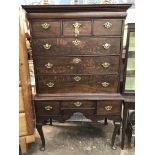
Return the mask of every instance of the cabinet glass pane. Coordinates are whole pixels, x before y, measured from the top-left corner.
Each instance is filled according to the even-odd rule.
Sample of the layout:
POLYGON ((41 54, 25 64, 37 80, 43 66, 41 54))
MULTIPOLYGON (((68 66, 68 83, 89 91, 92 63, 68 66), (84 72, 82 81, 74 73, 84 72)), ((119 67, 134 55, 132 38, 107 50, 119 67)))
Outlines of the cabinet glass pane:
POLYGON ((135 70, 135 58, 128 58, 127 66, 127 70, 135 70))
POLYGON ((127 51, 135 51, 135 32, 130 32, 129 46, 129 50, 127 51))
POLYGON ((126 77, 126 79, 125 90, 135 90, 135 77, 134 76, 132 77, 126 77))

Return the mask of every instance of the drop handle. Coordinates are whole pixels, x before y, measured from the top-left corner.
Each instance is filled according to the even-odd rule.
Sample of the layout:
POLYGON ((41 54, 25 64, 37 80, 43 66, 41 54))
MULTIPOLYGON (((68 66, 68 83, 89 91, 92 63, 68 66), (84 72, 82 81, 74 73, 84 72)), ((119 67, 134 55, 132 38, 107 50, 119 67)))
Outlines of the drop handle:
POLYGON ((104 82, 100 84, 104 87, 107 87, 111 84, 107 82, 104 82))
POLYGON ((80 28, 82 24, 78 23, 80 22, 75 22, 73 25, 73 26, 75 30, 74 29, 75 37, 78 37, 80 32, 78 31, 80 31, 79 28, 80 28))
POLYGON ((43 45, 43 48, 47 50, 51 48, 51 45, 47 43, 43 45))
POLYGON ((108 43, 106 43, 102 45, 104 48, 104 49, 108 49, 112 46, 108 43))
POLYGON ((46 84, 49 88, 50 88, 54 87, 54 83, 50 82, 46 84))
POLYGON ((47 106, 43 108, 45 108, 45 110, 49 111, 53 109, 53 107, 51 106, 47 106))
POLYGON ((111 111, 112 110, 112 106, 106 106, 105 109, 107 111, 111 111))
POLYGON ((111 63, 105 62, 103 64, 102 62, 102 67, 107 68, 111 65, 109 64, 111 63))
POLYGON ((78 102, 74 102, 74 104, 76 107, 80 107, 82 104, 82 102, 76 101, 78 102))

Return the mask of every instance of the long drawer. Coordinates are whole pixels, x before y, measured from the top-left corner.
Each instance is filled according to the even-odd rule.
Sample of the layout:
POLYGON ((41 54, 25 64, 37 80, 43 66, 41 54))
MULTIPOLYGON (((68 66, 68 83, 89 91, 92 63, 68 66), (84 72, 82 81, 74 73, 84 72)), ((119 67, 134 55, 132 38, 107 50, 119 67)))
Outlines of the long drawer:
POLYGON ((119 56, 109 56, 99 57, 95 56, 95 57, 86 56, 70 57, 64 56, 66 57, 54 57, 46 58, 42 59, 41 57, 36 58, 35 63, 36 70, 36 74, 96 74, 98 73, 102 74, 113 73, 117 74, 119 69, 119 56))
POLYGON ((59 55, 57 56, 68 55, 107 55, 120 54, 120 38, 88 38, 84 37, 82 38, 77 38, 79 39, 71 38, 60 38, 42 39, 33 39, 32 46, 33 51, 33 55, 44 56, 52 56, 59 55))
POLYGON ((118 83, 119 79, 118 75, 56 75, 50 76, 44 75, 36 76, 36 83, 37 83, 36 87, 37 93, 49 94, 52 93, 73 93, 71 92, 78 93, 116 93, 118 88, 118 83))

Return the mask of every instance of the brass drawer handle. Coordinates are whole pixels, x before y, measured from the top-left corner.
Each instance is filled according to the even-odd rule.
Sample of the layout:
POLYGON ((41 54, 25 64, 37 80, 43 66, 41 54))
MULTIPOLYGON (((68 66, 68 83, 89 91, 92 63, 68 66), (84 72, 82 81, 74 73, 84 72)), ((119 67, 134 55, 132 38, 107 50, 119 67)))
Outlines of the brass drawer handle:
POLYGON ((53 109, 53 107, 51 106, 47 106, 43 108, 45 108, 45 110, 49 111, 53 109))
POLYGON ((105 45, 101 45, 105 48, 103 49, 109 49, 111 45, 107 43, 103 44, 105 45))
POLYGON ((79 45, 81 41, 77 39, 76 39, 73 41, 71 42, 76 46, 78 46, 79 45))
POLYGON ((111 28, 112 24, 113 23, 107 22, 104 24, 104 27, 108 29, 111 28))
POLYGON ((46 23, 42 23, 44 24, 41 24, 42 28, 46 30, 47 29, 50 27, 50 24, 46 23))
POLYGON ((102 62, 102 67, 107 68, 111 65, 109 64, 111 63, 105 62, 103 64, 102 62))
POLYGON ((81 79, 81 77, 79 76, 75 76, 74 79, 76 82, 80 81, 81 79))
POLYGON ((107 82, 102 82, 104 83, 101 83, 103 87, 107 87, 111 84, 107 82))
POLYGON ((50 82, 46 84, 47 86, 51 88, 52 87, 54 86, 54 83, 50 82))
POLYGON ((48 69, 52 68, 53 66, 54 65, 48 62, 46 65, 45 63, 45 67, 48 69))
POLYGON ((74 58, 73 61, 73 63, 77 64, 82 61, 81 60, 80 58, 74 58))
POLYGON ((82 104, 82 102, 76 101, 78 102, 74 102, 74 104, 76 107, 80 107, 82 104))
POLYGON ((48 49, 47 50, 51 48, 51 45, 47 43, 43 45, 44 49, 48 49))
POLYGON ((75 36, 76 38, 79 34, 79 28, 80 28, 82 24, 78 23, 80 22, 75 22, 73 25, 74 29, 75 27, 74 33, 75 31, 75 36))
POLYGON ((105 109, 107 111, 111 111, 112 110, 112 106, 106 106, 105 109))

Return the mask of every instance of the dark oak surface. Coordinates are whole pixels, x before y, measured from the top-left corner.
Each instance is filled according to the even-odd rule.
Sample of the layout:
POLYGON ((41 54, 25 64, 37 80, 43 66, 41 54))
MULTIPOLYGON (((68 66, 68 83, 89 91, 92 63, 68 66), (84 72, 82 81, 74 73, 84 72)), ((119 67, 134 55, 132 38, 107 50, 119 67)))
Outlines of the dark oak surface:
POLYGON ((117 93, 94 93, 92 96, 92 93, 56 93, 56 94, 54 93, 52 94, 38 94, 35 96, 34 97, 34 101, 38 101, 41 100, 39 101, 50 100, 114 100, 118 101, 116 100, 122 100, 122 102, 124 98, 123 98, 121 94, 117 93))
POLYGON ((75 34, 73 24, 76 22, 80 23, 81 25, 79 29, 79 36, 91 36, 91 28, 92 30, 91 25, 91 20, 63 20, 62 25, 63 26, 62 33, 64 36, 75 36, 75 34))
POLYGON ((60 21, 56 20, 52 20, 51 22, 51 20, 47 22, 50 26, 49 27, 49 28, 45 30, 46 29, 43 29, 41 25, 45 23, 46 23, 45 19, 44 21, 34 21, 30 24, 32 25, 31 28, 33 33, 32 34, 33 37, 52 37, 50 36, 56 37, 60 36, 61 32, 60 33, 61 25, 60 21))
POLYGON ((77 74, 118 74, 119 70, 119 56, 92 56, 85 56, 70 57, 66 56, 62 57, 51 57, 43 58, 40 56, 41 57, 36 57, 35 64, 36 70, 36 74, 77 74), (52 64, 52 66, 51 68, 47 68, 46 66, 48 63, 52 64), (109 65, 104 67, 103 64, 104 66, 107 62, 109 65), (74 61, 78 60, 79 62, 77 63, 74 61))
POLYGON ((89 13, 86 11, 99 12, 99 11, 106 12, 126 12, 127 9, 131 7, 131 4, 96 4, 94 5, 22 5, 22 7, 27 11, 25 12, 32 13, 43 13, 54 12, 52 13, 59 12, 64 12, 62 11, 69 12, 74 12, 76 11, 81 12, 81 11, 89 13))
POLYGON ((108 117, 110 119, 114 120, 114 131, 112 137, 112 147, 115 148, 114 145, 115 138, 119 131, 121 122, 122 98, 119 89, 120 85, 121 61, 122 38, 125 18, 127 14, 126 10, 132 5, 126 4, 109 5, 107 5, 45 5, 23 6, 27 13, 27 16, 30 22, 31 37, 32 45, 32 51, 34 63, 36 86, 36 90, 37 94, 34 98, 36 113, 37 128, 40 134, 42 141, 43 150, 45 146, 45 141, 42 130, 43 121, 49 118, 58 120, 62 122, 71 117, 76 112, 81 112, 88 118, 95 121, 108 117), (77 22, 81 24, 79 28, 75 29, 73 25, 77 22), (47 29, 42 28, 42 24, 50 24, 47 29), (50 68, 45 68, 46 63, 53 64, 50 68), (103 67, 102 64, 106 62, 110 64, 108 67, 103 67), (110 27, 104 26, 110 23, 110 27), (78 31, 78 35, 74 34, 78 31))
POLYGON ((102 20, 104 19, 97 19, 99 20, 94 20, 93 30, 93 34, 96 35, 121 35, 122 33, 122 29, 121 31, 123 22, 122 20, 110 19, 102 20), (104 24, 107 22, 110 22, 112 25, 110 29, 105 28, 104 24))
POLYGON ((33 55, 50 56, 59 55, 63 56, 61 55, 113 55, 120 54, 120 38, 116 38, 107 37, 102 38, 90 37, 70 38, 65 38, 61 37, 63 38, 57 38, 43 39, 37 38, 39 39, 33 39, 32 45, 33 51, 33 55), (46 49, 42 46, 46 44, 52 45, 51 46, 49 49, 46 49), (107 44, 106 43, 110 44, 110 47, 107 49, 105 49, 103 45, 107 44), (73 41, 77 40, 75 39, 79 40, 79 45, 74 45, 73 41))
POLYGON ((47 94, 48 93, 72 93, 70 92, 79 93, 97 93, 101 92, 110 93, 116 93, 118 88, 118 75, 81 75, 75 74, 77 75, 58 75, 44 76, 37 76, 36 78, 37 90, 36 88, 37 93, 47 94), (53 87, 48 87, 47 84, 51 82, 51 83, 55 83, 53 87), (106 87, 103 87, 102 84, 102 83, 106 82, 110 84, 106 87), (73 79, 77 77, 79 77, 82 79, 79 81, 75 81, 77 80, 73 79))
POLYGON ((97 101, 97 115, 120 115, 121 113, 121 109, 122 103, 119 101, 115 102, 117 101, 97 101), (112 108, 112 109, 108 111, 105 109, 107 106, 111 106, 112 108))

